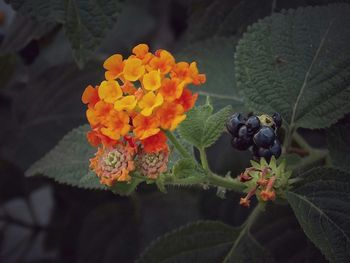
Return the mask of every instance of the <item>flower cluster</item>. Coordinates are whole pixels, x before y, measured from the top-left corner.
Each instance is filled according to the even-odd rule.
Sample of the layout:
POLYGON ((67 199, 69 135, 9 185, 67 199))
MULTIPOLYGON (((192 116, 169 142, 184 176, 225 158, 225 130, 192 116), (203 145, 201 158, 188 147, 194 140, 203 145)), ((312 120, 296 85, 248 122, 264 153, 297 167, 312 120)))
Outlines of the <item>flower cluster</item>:
POLYGON ((251 162, 253 166, 248 168, 242 173, 238 177, 239 181, 245 183, 247 186, 247 195, 239 200, 242 206, 249 207, 250 205, 250 200, 255 194, 260 201, 274 201, 276 197, 282 195, 284 189, 288 184, 288 179, 292 173, 289 171, 285 171, 285 162, 283 162, 279 165, 276 164, 276 160, 273 156, 271 160, 268 164, 265 159, 262 157, 259 163, 253 161, 251 162))
MULTIPOLYGON (((110 154, 110 150, 104 150, 110 148, 114 150, 121 147, 117 145, 127 145, 136 149, 134 159, 141 148, 143 154, 138 160, 149 159, 148 155, 163 152, 159 156, 163 156, 162 162, 167 159, 168 149, 167 140, 164 130, 173 131, 186 117, 186 112, 193 107, 199 94, 193 94, 187 86, 191 84, 199 85, 205 82, 205 75, 199 73, 196 63, 176 62, 173 56, 168 51, 161 49, 152 54, 146 44, 139 44, 133 48, 132 55, 125 59, 119 54, 112 55, 104 62, 105 78, 99 85, 94 87, 90 85, 86 88, 82 96, 83 103, 87 105, 86 115, 92 130, 86 135, 91 145, 102 148, 93 160, 91 166, 100 178, 106 178, 106 171, 112 172, 105 169, 105 165, 101 165, 101 160, 105 160, 104 154, 110 154)), ((109 174, 108 178, 112 180, 128 180, 128 176, 109 174)), ((107 184, 105 180, 100 179, 102 183, 107 184)), ((124 169, 124 174, 131 169, 124 169)), ((153 172, 151 178, 156 177, 153 172)), ((164 170, 157 166, 159 171, 164 170)))

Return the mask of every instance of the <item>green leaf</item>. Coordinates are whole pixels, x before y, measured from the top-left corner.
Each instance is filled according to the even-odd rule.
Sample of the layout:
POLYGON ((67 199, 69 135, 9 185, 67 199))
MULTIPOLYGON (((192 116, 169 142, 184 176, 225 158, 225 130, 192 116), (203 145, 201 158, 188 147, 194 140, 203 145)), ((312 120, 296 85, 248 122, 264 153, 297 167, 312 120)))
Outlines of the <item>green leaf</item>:
POLYGON ((250 27, 238 44, 235 58, 236 68, 236 77, 238 88, 243 90, 247 106, 253 110, 268 113, 276 111, 281 113, 287 125, 293 127, 316 128, 324 128, 334 123, 346 113, 350 111, 350 85, 350 66, 349 62, 350 52, 349 46, 350 38, 350 32, 347 25, 350 24, 350 5, 344 4, 336 4, 323 7, 310 7, 284 11, 262 20, 250 27))
POLYGON ((60 183, 86 188, 90 188, 103 189, 104 187, 96 183, 96 180, 92 180, 92 172, 89 173, 89 158, 93 157, 96 149, 89 145, 86 138, 86 132, 90 129, 88 125, 84 125, 71 131, 60 141, 56 147, 49 152, 41 159, 32 165, 26 172, 27 177, 39 174, 43 174, 51 178, 60 183))
POLYGON ((297 218, 304 231, 308 237, 322 252, 330 262, 349 262, 350 252, 350 174, 333 168, 317 168, 310 171, 304 175, 304 180, 294 189, 286 193, 287 199, 292 207, 297 218))
POLYGON ((83 188, 90 189, 106 189, 108 188, 101 184, 98 178, 94 172, 93 171, 89 171, 87 174, 82 177, 79 181, 79 186, 83 188))
POLYGON ((180 159, 174 166, 173 171, 173 175, 177 178, 197 177, 200 176, 204 175, 204 170, 192 159, 180 159))
POLYGON ((123 196, 127 196, 132 194, 135 190, 138 185, 139 184, 145 180, 138 178, 132 178, 130 182, 118 182, 114 185, 111 187, 111 191, 116 194, 123 196))
POLYGON ((227 119, 232 111, 232 107, 228 106, 224 108, 212 115, 212 105, 204 105, 202 106, 196 107, 189 112, 188 111, 187 117, 181 124, 179 127, 179 132, 182 137, 189 142, 198 148, 205 148, 210 146, 219 138, 223 131, 227 119))
POLYGON ((332 161, 332 164, 337 167, 341 168, 345 170, 350 170, 350 132, 349 134, 350 128, 350 124, 339 124, 331 127, 327 130, 327 139, 328 147, 332 161))
POLYGON ((62 1, 60 0, 46 1, 12 0, 9 0, 14 9, 25 15, 29 15, 43 22, 55 22, 62 23, 65 29, 66 35, 70 42, 76 59, 79 65, 83 65, 92 55, 100 45, 102 41, 105 37, 107 32, 112 29, 115 24, 118 15, 121 9, 121 1, 107 0, 72 0, 62 1))
POLYGON ((215 37, 208 40, 192 43, 181 50, 176 56, 178 60, 191 61, 196 61, 199 69, 201 73, 205 73, 207 78, 206 82, 197 89, 197 86, 192 90, 200 94, 199 103, 203 103, 206 97, 209 95, 213 102, 214 108, 221 108, 229 104, 233 107, 235 111, 241 111, 244 106, 242 97, 240 95, 238 90, 233 72, 234 66, 234 62, 233 58, 237 41, 236 37, 215 37))
POLYGON ((139 263, 174 262, 204 262, 208 263, 213 262, 268 262, 267 257, 263 248, 259 245, 255 239, 248 234, 240 235, 241 232, 239 228, 234 228, 221 222, 211 221, 198 221, 173 231, 159 238, 150 245, 142 254, 137 262, 139 263))
POLYGON ((204 131, 202 139, 202 146, 204 147, 208 147, 215 143, 223 132, 227 120, 232 112, 232 107, 228 106, 227 106, 209 117, 206 121, 205 124, 204 131))
MULTIPOLYGON (((170 151, 168 164, 168 168, 171 169, 177 162, 183 158, 183 156, 178 151, 169 139, 168 142, 168 143, 170 147, 170 151)), ((193 146, 182 138, 178 133, 176 129, 173 133, 177 140, 187 151, 192 157, 193 154, 193 146)))

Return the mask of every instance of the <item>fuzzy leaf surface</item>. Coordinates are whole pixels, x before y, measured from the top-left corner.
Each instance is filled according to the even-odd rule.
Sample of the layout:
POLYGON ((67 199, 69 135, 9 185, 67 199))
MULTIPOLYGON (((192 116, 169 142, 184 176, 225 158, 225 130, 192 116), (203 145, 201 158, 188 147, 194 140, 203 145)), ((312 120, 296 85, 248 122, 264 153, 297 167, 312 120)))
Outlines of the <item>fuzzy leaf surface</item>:
POLYGON ((66 35, 70 42, 76 59, 79 65, 83 65, 100 45, 106 34, 115 24, 121 9, 121 1, 107 0, 69 0, 65 1, 57 0, 48 1, 34 0, 8 0, 14 9, 25 15, 29 15, 34 18, 44 22, 57 22, 63 24, 66 35))
POLYGON ((238 88, 243 90, 245 102, 250 109, 258 112, 271 113, 277 111, 282 115, 286 124, 293 127, 316 128, 322 128, 327 127, 334 123, 346 113, 350 111, 350 65, 349 61, 350 53, 349 45, 350 37, 350 31, 348 26, 350 22, 350 4, 334 4, 328 6, 299 8, 295 10, 282 11, 262 20, 250 27, 237 46, 235 58, 235 69, 238 88))
POLYGON ((175 230, 159 238, 150 245, 143 253, 140 257, 137 263, 151 263, 162 262, 166 263, 175 262, 205 262, 209 263, 213 262, 269 262, 269 258, 262 247, 258 244, 256 240, 248 234, 245 234, 239 238, 241 228, 235 228, 217 221, 198 221, 175 230), (246 253, 249 251, 254 251, 254 253, 246 253))
POLYGON ((350 174, 334 168, 316 168, 304 174, 304 180, 292 190, 286 193, 287 199, 292 207, 297 218, 306 235, 322 252, 330 262, 349 262, 350 254, 350 174))
POLYGON ((89 129, 89 125, 83 125, 73 130, 63 137, 56 147, 49 152, 41 159, 33 164, 26 172, 26 176, 32 176, 38 174, 43 174, 53 179, 57 182, 79 187, 90 189, 104 189, 105 187, 97 182, 93 177, 93 173, 89 171, 89 158, 94 157, 95 149, 91 146, 90 146, 86 138, 86 134, 89 129))
POLYGON ((187 117, 181 124, 179 127, 179 132, 182 137, 189 142, 198 148, 205 148, 210 146, 219 138, 222 133, 224 129, 225 124, 232 110, 230 106, 224 108, 214 114, 211 113, 213 109, 211 105, 204 105, 195 108, 188 112, 187 117))

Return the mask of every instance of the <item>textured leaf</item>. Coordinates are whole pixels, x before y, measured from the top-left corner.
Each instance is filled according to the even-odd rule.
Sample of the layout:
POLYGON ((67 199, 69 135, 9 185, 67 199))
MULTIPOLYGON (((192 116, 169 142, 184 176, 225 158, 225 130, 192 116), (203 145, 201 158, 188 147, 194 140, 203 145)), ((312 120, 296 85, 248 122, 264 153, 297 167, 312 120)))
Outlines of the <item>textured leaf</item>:
POLYGON ((180 159, 174 166, 173 171, 173 175, 177 178, 184 178, 194 176, 198 177, 204 174, 204 172, 193 159, 180 159))
POLYGON ((350 256, 350 174, 333 168, 316 168, 307 173, 303 182, 294 189, 286 193, 286 197, 293 209, 297 218, 305 233, 316 246, 320 249, 330 262, 349 262, 350 256))
POLYGON ((224 130, 225 125, 229 117, 232 112, 232 108, 229 106, 227 106, 209 117, 205 122, 204 131, 202 139, 202 143, 203 147, 208 147, 215 143, 223 132, 224 130))
POLYGON ((191 44, 180 50, 176 57, 179 60, 192 61, 196 61, 200 71, 206 74, 207 80, 199 89, 195 88, 192 90, 200 95, 199 103, 203 102, 206 96, 210 96, 212 100, 214 108, 221 108, 229 104, 231 104, 235 111, 241 111, 243 107, 243 101, 239 93, 233 73, 234 66, 234 62, 233 58, 237 41, 236 37, 218 37, 191 44))
POLYGON ((327 137, 328 147, 332 161, 332 164, 337 167, 341 168, 345 170, 349 170, 350 168, 350 124, 338 124, 340 125, 335 125, 327 129, 327 137))
POLYGON ((238 44, 235 59, 236 78, 239 89, 243 89, 247 106, 253 110, 269 113, 276 111, 281 113, 286 123, 293 127, 320 128, 326 127, 334 123, 346 113, 350 111, 350 85, 350 65, 349 61, 350 53, 349 45, 350 39, 350 32, 347 25, 350 24, 350 5, 344 4, 337 4, 324 7, 311 7, 285 11, 264 19, 250 27, 247 32, 238 44))
POLYGON ((79 65, 83 65, 99 46, 104 38, 108 30, 112 29, 120 12, 121 5, 120 1, 108 0, 71 0, 63 1, 59 0, 47 1, 34 0, 36 1, 26 0, 9 0, 14 9, 19 11, 21 13, 29 15, 41 21, 45 21, 62 23, 65 29, 66 35, 70 42, 75 54, 75 56, 79 65))
POLYGON ((94 157, 95 149, 87 143, 86 134, 89 129, 89 125, 85 125, 71 131, 59 142, 57 146, 48 153, 40 160, 33 164, 26 172, 26 176, 32 176, 38 174, 43 174, 51 178, 60 183, 86 188, 97 188, 101 189, 105 187, 96 184, 96 180, 91 180, 91 174, 89 175, 90 179, 86 178, 89 172, 89 158, 94 157))
MULTIPOLYGON (((177 150, 173 144, 168 139, 168 143, 170 147, 170 152, 168 164, 168 168, 170 168, 171 169, 177 162, 183 158, 183 157, 177 150)), ((173 133, 177 140, 187 151, 190 155, 193 155, 193 146, 182 138, 178 133, 176 129, 173 133)))
POLYGON ((127 196, 133 193, 138 185, 139 184, 143 181, 142 179, 138 178, 131 178, 133 179, 129 182, 119 182, 112 186, 111 191, 118 195, 127 196))
POLYGON ((137 262, 139 263, 178 262, 204 262, 208 263, 213 262, 266 262, 266 257, 263 248, 248 234, 238 237, 240 233, 240 229, 231 227, 220 222, 210 221, 198 221, 171 232, 153 242, 143 253, 137 262), (234 248, 228 259, 225 259, 232 248, 234 248))
POLYGON ((180 136, 189 142, 197 147, 201 147, 202 141, 203 132, 205 122, 211 115, 213 110, 212 106, 208 105, 204 105, 202 106, 196 107, 191 110, 187 113, 187 118, 179 125, 178 129, 180 136))
POLYGON ((271 1, 243 1, 221 0, 201 0, 194 4, 193 5, 194 9, 190 14, 187 31, 185 34, 185 40, 190 43, 196 41, 211 38, 215 36, 229 36, 238 35, 244 31, 246 27, 258 19, 270 14, 271 12, 271 1))
POLYGON ((204 148, 208 147, 214 143, 220 136, 223 132, 225 123, 231 112, 232 108, 228 106, 224 108, 212 115, 212 105, 203 105, 193 109, 188 113, 187 117, 179 127, 179 133, 183 138, 191 143, 195 146, 199 148, 204 148))
POLYGON ((28 83, 19 82, 9 83, 8 90, 19 90, 13 102, 13 110, 12 115, 4 113, 1 118, 10 118, 4 127, 0 141, 1 145, 0 150, 0 154, 18 165, 24 170, 28 169, 29 165, 36 161, 55 146, 60 139, 72 129, 82 124, 86 123, 85 108, 81 101, 81 95, 85 87, 89 84, 97 84, 103 74, 95 63, 89 63, 84 70, 79 70, 75 63, 67 63, 52 67, 48 67, 42 72, 33 72, 29 76, 28 83))

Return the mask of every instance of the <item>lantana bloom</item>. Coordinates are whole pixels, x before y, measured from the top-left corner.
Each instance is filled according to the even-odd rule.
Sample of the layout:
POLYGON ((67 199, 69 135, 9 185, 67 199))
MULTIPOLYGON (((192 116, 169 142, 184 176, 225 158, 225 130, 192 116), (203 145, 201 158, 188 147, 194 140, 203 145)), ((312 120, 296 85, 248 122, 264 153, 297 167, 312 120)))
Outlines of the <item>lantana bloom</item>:
POLYGON ((111 168, 106 160, 105 156, 114 152, 129 161, 139 160, 145 160, 150 166, 139 164, 138 167, 143 167, 141 173, 150 178, 156 178, 166 167, 168 151, 167 139, 165 134, 166 130, 173 131, 186 117, 186 112, 192 108, 197 100, 198 94, 192 92, 189 88, 190 84, 199 85, 206 81, 205 75, 199 73, 196 62, 177 62, 171 53, 163 49, 159 49, 152 53, 147 44, 139 44, 132 49, 132 54, 125 59, 119 54, 114 54, 107 58, 103 64, 105 70, 105 79, 97 86, 88 85, 82 96, 82 102, 87 105, 86 115, 91 127, 87 135, 87 139, 91 145, 99 148, 96 157, 91 160, 91 167, 96 173, 102 183, 109 186, 118 181, 127 181, 131 179, 129 172, 133 171, 131 163, 127 165, 119 163, 111 168), (159 156, 155 159, 165 163, 155 165, 157 171, 155 172, 150 156, 159 156), (124 167, 120 171, 118 167, 124 167))

